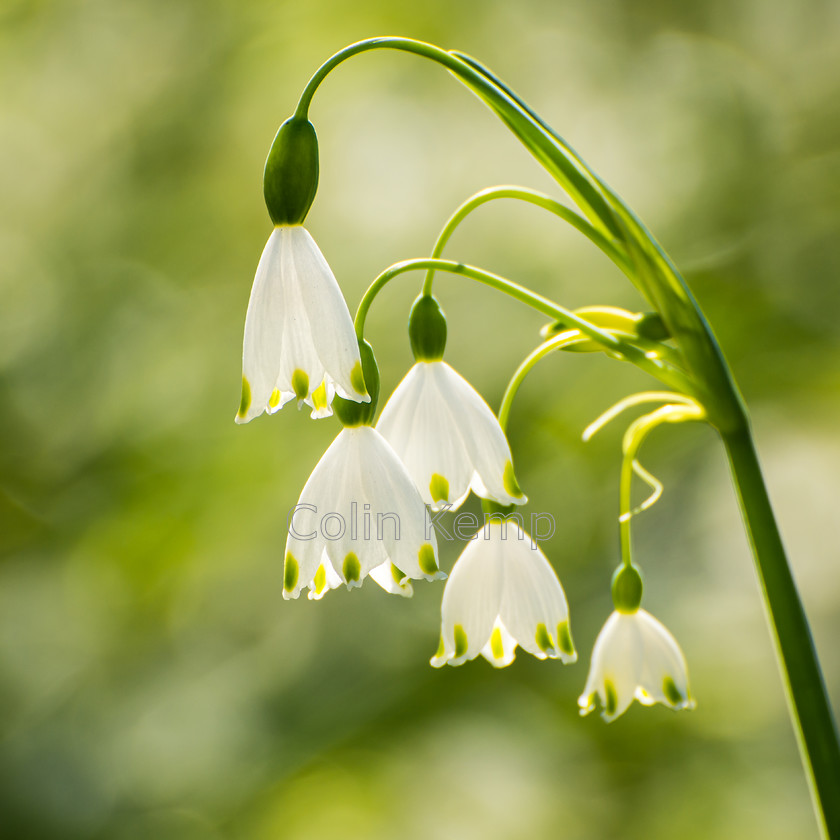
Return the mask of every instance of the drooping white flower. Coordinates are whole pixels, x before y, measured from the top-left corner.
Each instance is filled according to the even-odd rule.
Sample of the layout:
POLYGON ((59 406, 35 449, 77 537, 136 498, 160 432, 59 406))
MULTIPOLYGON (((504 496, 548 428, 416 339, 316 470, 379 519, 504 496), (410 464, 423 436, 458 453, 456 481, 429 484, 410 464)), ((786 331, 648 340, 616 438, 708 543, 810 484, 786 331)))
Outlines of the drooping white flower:
POLYGON ((585 688, 578 702, 582 714, 587 714, 594 709, 596 695, 602 707, 602 716, 608 723, 624 713, 635 698, 644 705, 662 703, 675 710, 693 708, 695 704, 689 693, 687 667, 683 654, 671 633, 656 619, 642 608, 630 613, 613 611, 598 636, 594 645, 589 673, 585 688))
POLYGON ((266 411, 273 413, 295 397, 312 407, 312 417, 329 416, 334 393, 357 402, 367 402, 357 342, 347 305, 329 266, 308 231, 300 225, 277 225, 272 232, 259 261, 248 306, 244 333, 242 398, 235 422, 244 423, 266 411))
POLYGON ((481 654, 495 667, 504 667, 513 661, 517 644, 540 659, 559 658, 565 663, 575 662, 577 656, 571 638, 566 597, 557 575, 543 553, 512 518, 502 522, 494 515, 474 536, 455 563, 445 588, 442 603, 442 624, 440 647, 430 663, 435 667, 458 665, 481 654))
POLYGON ((509 445, 494 413, 470 384, 444 361, 417 361, 389 399, 377 424, 377 428, 400 456, 423 496, 424 501, 437 511, 448 503, 455 509, 462 504, 472 489, 477 495, 504 505, 527 502, 515 478, 509 445))
POLYGON ((290 514, 285 554, 283 598, 297 598, 303 588, 309 587, 309 598, 319 598, 329 589, 344 583, 348 588, 359 587, 368 574, 388 592, 410 596, 412 592, 408 579, 442 579, 446 577, 438 568, 436 539, 425 505, 404 466, 389 445, 373 427, 361 425, 344 428, 321 458, 304 487, 297 506, 290 514))

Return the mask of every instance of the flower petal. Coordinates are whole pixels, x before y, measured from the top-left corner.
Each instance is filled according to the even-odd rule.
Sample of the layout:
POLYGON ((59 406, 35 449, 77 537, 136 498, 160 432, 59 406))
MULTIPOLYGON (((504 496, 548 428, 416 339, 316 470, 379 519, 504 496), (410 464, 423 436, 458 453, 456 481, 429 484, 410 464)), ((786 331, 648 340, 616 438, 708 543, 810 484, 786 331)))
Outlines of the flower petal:
POLYGON ((438 566, 436 537, 421 496, 400 459, 379 432, 371 427, 363 426, 353 431, 358 435, 360 448, 359 473, 364 496, 371 506, 377 539, 383 547, 385 556, 409 578, 432 580, 446 578, 438 566))
POLYGON ((412 597, 413 593, 413 587, 409 580, 401 570, 389 561, 377 567, 371 571, 369 576, 387 592, 405 597, 412 597))
POLYGON ((451 572, 444 591, 441 610, 442 617, 441 646, 430 664, 438 668, 446 663, 458 665, 477 656, 490 641, 501 603, 503 582, 503 569, 501 553, 502 542, 485 536, 484 529, 480 529, 460 555, 451 572))
POLYGON ((510 447, 496 416, 478 392, 459 374, 446 363, 441 362, 438 385, 445 399, 450 405, 458 406, 459 423, 474 472, 471 478, 471 486, 474 492, 481 497, 491 499, 503 505, 522 504, 527 501, 514 477, 510 447))
POLYGON ((568 618, 568 604, 561 584, 552 566, 539 548, 514 520, 492 525, 504 543, 504 591, 500 611, 501 620, 514 639, 527 651, 541 659, 558 657, 565 663, 576 662, 577 656, 571 641, 568 618))
POLYGON ((281 253, 283 246, 282 228, 274 228, 261 255, 252 288, 246 316, 243 345, 243 398, 235 421, 239 423, 247 422, 262 413, 268 405, 276 380, 282 354, 284 325, 284 300, 281 267, 281 253))
POLYGON ((388 441, 403 462, 426 503, 438 510, 448 503, 457 508, 469 494, 469 484, 473 469, 458 420, 458 406, 449 402, 439 387, 441 362, 418 362, 412 368, 389 399, 377 424, 377 429, 388 441))
POLYGON ((481 651, 482 656, 496 668, 506 667, 514 660, 517 643, 505 627, 501 620, 497 619, 489 641, 481 651))
MULTIPOLYGON (((328 373, 339 395, 360 402, 369 402, 369 395, 357 391, 354 385, 356 367, 361 370, 359 351, 351 317, 342 293, 328 264, 314 240, 303 226, 293 226, 288 229, 292 246, 290 250, 290 267, 306 322, 321 365, 328 373)), ((322 375, 311 379, 314 389, 324 379, 322 375)))
POLYGON ((586 714, 594 708, 594 696, 598 696, 603 710, 601 715, 608 723, 625 712, 634 698, 643 664, 644 646, 640 629, 633 616, 614 611, 610 616, 598 636, 593 649, 589 673, 584 691, 578 701, 582 714, 586 714))
POLYGON ((693 708, 694 702, 690 696, 686 661, 679 646, 667 628, 645 610, 641 609, 636 613, 645 649, 644 665, 640 677, 637 699, 647 705, 657 702, 662 703, 676 709, 693 708), (643 691, 644 697, 639 696, 643 691))

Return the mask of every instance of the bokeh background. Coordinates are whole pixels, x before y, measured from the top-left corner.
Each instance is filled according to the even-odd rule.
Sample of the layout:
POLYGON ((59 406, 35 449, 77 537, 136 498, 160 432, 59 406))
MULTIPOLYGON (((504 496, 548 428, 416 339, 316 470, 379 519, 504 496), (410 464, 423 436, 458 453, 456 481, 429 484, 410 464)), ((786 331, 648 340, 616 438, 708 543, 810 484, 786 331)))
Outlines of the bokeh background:
MULTIPOLYGON (((373 584, 314 603, 280 599, 285 515, 338 426, 292 410, 236 428, 242 329, 254 269, 270 227, 261 196, 262 163, 274 133, 319 62, 349 42, 376 34, 409 35, 476 54, 526 97, 641 214, 681 266, 715 327, 753 412, 760 451, 835 704, 840 703, 840 525, 840 5, 829 0, 717 0, 688 4, 663 0, 351 2, 264 0, 2 0, 0 27, 0 833, 10 838, 383 840, 393 838, 803 838, 817 835, 755 577, 721 447, 706 427, 663 428, 646 446, 645 463, 666 482, 666 496, 636 526, 637 557, 647 574, 646 605, 678 636, 688 659, 698 708, 691 714, 635 707, 610 727, 575 710, 594 638, 610 609, 608 582, 617 558, 618 425, 583 446, 581 429, 617 398, 650 384, 640 373, 599 356, 557 356, 532 374, 515 406, 511 437, 521 481, 535 509, 556 515, 558 533, 545 547, 567 588, 580 662, 567 667, 522 655, 502 673, 481 661, 437 672, 426 664, 437 646, 441 585, 418 585, 412 601, 387 596, 373 584)), ((353 307, 374 275, 397 259, 425 255, 449 212, 475 190, 506 181, 559 192, 499 122, 445 72, 412 56, 378 53, 356 58, 324 83, 311 110, 321 141, 321 190, 308 222, 353 307)), ((591 247, 535 208, 500 202, 478 212, 453 239, 447 253, 523 281, 572 307, 597 302, 643 308, 632 287, 591 247)), ((535 342, 543 319, 464 279, 442 277, 437 287, 451 323, 448 359, 496 406, 507 379, 535 342)), ((368 321, 388 391, 411 365, 404 319, 422 278, 408 275, 381 295, 368 321)), ((449 569, 460 547, 445 545, 442 566, 449 569)))

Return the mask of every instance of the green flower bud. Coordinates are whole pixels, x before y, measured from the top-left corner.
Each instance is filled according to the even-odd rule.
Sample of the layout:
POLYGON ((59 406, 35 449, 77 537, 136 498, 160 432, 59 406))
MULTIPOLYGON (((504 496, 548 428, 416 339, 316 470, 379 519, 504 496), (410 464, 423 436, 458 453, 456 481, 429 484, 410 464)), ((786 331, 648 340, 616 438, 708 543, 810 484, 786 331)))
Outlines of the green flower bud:
POLYGON ((408 328, 411 347, 416 361, 438 361, 443 358, 447 335, 447 326, 445 316, 436 298, 431 295, 421 295, 415 301, 410 312, 408 328))
POLYGON ((643 591, 643 583, 640 571, 635 565, 626 566, 622 565, 615 572, 612 579, 612 597, 615 608, 619 613, 631 614, 636 612, 640 607, 643 591))
POLYGON ((366 340, 359 340, 359 346, 364 384, 370 397, 370 403, 361 403, 346 399, 336 395, 333 400, 332 407, 335 414, 344 426, 354 427, 364 425, 371 425, 375 415, 380 387, 380 377, 378 367, 372 347, 366 340))
POLYGON ((318 186, 319 164, 317 137, 313 126, 308 120, 292 116, 280 126, 267 157, 264 173, 264 195, 269 214, 275 225, 294 225, 302 223, 314 200, 318 186))

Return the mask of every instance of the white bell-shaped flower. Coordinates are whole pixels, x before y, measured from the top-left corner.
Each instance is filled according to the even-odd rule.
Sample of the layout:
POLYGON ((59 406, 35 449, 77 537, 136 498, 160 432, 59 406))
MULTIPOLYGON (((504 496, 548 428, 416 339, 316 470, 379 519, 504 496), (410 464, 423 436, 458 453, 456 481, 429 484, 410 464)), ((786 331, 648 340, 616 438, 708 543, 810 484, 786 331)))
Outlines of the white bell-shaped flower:
POLYGON ((471 489, 479 496, 503 505, 522 504, 527 501, 517 483, 513 468, 510 447, 495 415, 477 391, 447 363, 438 360, 417 362, 390 397, 377 424, 378 429, 402 459, 427 504, 437 511, 448 503, 455 510, 465 501, 471 489))
POLYGON ((242 398, 235 422, 244 423, 266 411, 273 413, 295 397, 309 405, 315 418, 332 414, 330 405, 335 394, 359 402, 369 401, 364 384, 357 341, 348 309, 331 269, 308 231, 300 225, 278 225, 273 230, 262 254, 255 276, 246 317, 244 336, 242 398))
POLYGON ((587 714, 595 708, 595 697, 599 699, 604 720, 610 722, 625 712, 635 698, 645 706, 659 702, 676 710, 690 708, 695 705, 689 694, 687 667, 683 654, 671 633, 656 619, 642 608, 628 614, 616 610, 610 616, 598 636, 593 649, 589 673, 585 688, 578 702, 582 714, 587 714))
POLYGON ((329 589, 344 583, 348 588, 359 587, 368 574, 388 592, 410 596, 412 592, 408 579, 442 579, 446 577, 438 568, 436 538, 426 508, 410 476, 393 450, 373 427, 362 425, 343 429, 324 454, 305 485, 297 505, 289 515, 284 574, 284 598, 297 598, 303 588, 309 587, 309 598, 319 598, 329 589))
POLYGON ((473 537, 454 565, 443 594, 441 639, 437 654, 430 660, 433 666, 458 665, 481 654, 495 667, 504 667, 513 661, 517 644, 540 659, 558 658, 567 664, 577 659, 570 632, 567 600, 557 575, 543 553, 514 520, 501 520, 493 515, 473 537))

